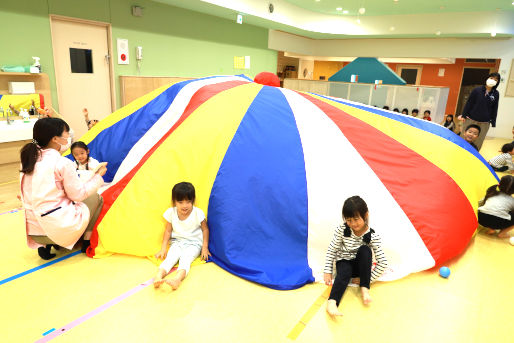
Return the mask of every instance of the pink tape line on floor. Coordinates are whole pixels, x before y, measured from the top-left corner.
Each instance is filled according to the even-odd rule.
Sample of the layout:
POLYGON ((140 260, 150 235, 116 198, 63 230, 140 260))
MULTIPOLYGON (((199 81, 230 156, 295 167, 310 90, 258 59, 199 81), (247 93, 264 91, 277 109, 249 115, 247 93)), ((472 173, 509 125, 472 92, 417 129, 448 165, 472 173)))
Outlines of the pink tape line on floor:
MULTIPOLYGON (((116 304, 152 284, 153 278, 137 286, 125 293, 117 297, 73 321, 37 340, 36 343, 47 342, 69 331, 76 326, 116 304)), ((174 271, 176 267, 170 271, 170 273, 174 271)))

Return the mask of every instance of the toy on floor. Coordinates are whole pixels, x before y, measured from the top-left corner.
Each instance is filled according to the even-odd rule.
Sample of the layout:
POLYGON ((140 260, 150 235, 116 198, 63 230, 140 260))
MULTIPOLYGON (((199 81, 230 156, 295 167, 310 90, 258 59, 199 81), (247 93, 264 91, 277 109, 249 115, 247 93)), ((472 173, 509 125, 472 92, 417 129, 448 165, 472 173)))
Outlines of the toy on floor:
POLYGON ((444 266, 440 268, 439 271, 440 276, 444 277, 442 278, 447 278, 449 277, 451 272, 449 268, 445 266, 444 266))

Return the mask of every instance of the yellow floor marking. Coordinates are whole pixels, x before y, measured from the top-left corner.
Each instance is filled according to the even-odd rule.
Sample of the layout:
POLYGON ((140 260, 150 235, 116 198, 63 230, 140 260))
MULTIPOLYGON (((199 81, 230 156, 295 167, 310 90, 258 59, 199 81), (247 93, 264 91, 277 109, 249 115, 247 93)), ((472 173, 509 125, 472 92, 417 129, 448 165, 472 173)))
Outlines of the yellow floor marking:
POLYGON ((309 308, 287 336, 289 339, 294 340, 299 336, 308 323, 328 298, 330 294, 331 287, 327 287, 324 291, 309 308))

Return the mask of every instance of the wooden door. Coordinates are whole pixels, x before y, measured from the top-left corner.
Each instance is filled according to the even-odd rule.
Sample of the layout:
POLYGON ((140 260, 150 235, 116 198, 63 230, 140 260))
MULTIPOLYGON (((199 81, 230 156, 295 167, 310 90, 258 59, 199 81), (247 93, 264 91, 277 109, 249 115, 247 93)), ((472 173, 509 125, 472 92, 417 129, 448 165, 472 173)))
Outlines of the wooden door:
POLYGON ((102 119, 113 111, 111 72, 109 28, 107 24, 96 23, 56 18, 52 18, 51 23, 54 60, 59 106, 59 111, 75 132, 75 140, 77 140, 88 130, 82 112, 83 107, 88 109, 90 119, 102 119))

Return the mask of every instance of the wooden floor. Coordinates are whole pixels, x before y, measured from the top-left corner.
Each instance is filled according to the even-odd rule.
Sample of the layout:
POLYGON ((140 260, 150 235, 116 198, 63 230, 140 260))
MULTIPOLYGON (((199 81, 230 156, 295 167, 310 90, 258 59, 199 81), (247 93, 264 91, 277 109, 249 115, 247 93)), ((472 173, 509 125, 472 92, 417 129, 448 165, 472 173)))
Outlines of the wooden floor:
MULTIPOLYGON (((18 207, 16 182, 4 184, 17 179, 17 165, 0 169, 1 181, 0 239, 2 243, 0 277, 0 306, 3 315, 0 321, 0 342, 28 342, 45 339, 63 342, 301 342, 514 342, 511 326, 514 309, 514 247, 504 240, 478 233, 462 256, 448 263, 452 273, 448 279, 440 278, 436 270, 421 272, 393 282, 372 284, 372 306, 363 306, 356 289, 348 289, 339 307, 345 315, 334 320, 325 314, 324 307, 327 287, 322 284, 311 284, 294 291, 275 291, 241 279, 210 263, 194 266, 186 280, 176 292, 167 287, 157 291, 147 284, 157 268, 147 259, 121 255, 100 259, 93 259, 77 254, 49 266, 39 259, 36 252, 25 246, 23 211, 4 212, 18 207), (30 272, 31 268, 43 268, 30 272), (24 276, 15 276, 28 271, 24 276)), ((506 140, 486 140, 482 153, 487 158, 492 157, 506 140)), ((68 256, 69 252, 60 251, 58 257, 68 256)))
POLYGON ((8 164, 0 164, 0 213, 9 210, 21 207, 21 202, 16 196, 19 192, 19 171, 20 167, 19 163, 10 163, 8 164))

